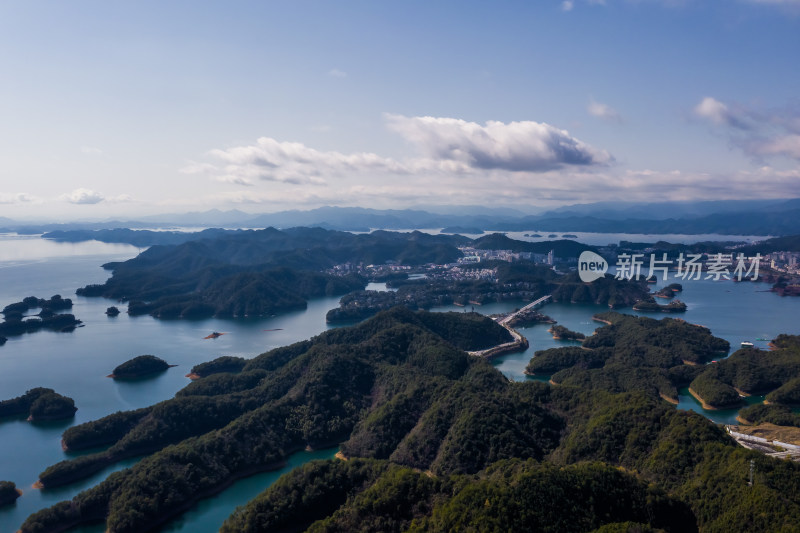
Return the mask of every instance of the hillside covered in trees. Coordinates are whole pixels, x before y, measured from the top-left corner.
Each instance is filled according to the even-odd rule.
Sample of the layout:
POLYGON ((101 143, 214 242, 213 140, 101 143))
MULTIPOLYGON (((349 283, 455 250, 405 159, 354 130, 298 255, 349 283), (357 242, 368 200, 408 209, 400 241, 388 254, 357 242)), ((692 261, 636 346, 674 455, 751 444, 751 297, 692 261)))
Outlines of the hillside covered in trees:
MULTIPOLYGON (((602 380, 588 379, 595 386, 551 385, 535 381, 510 383, 488 362, 464 353, 475 340, 463 336, 470 327, 460 312, 444 316, 395 308, 353 327, 330 330, 310 340, 276 349, 249 360, 240 371, 210 374, 189 384, 172 399, 143 410, 117 414, 71 429, 70 441, 112 444, 108 450, 55 465, 41 476, 46 488, 48 475, 77 478, 99 460, 108 464, 126 456, 150 454, 133 467, 116 473, 72 499, 35 513, 21 526, 24 533, 43 531, 103 519, 110 533, 144 531, 236 478, 279 466, 293 451, 338 443, 348 461, 315 462, 292 472, 230 518, 223 531, 450 531, 454 530, 635 531, 791 531, 800 520, 800 465, 770 458, 737 446, 721 429, 696 413, 679 411, 659 397, 658 380, 634 379, 623 383, 625 392, 609 389, 602 380), (750 460, 755 460, 757 475, 754 486, 747 485, 750 460)), ((605 365, 626 353, 670 375, 683 358, 704 359, 725 345, 706 330, 674 320, 633 319, 615 315, 606 332, 588 339, 592 351, 606 351, 605 365)), ((487 331, 500 327, 485 318, 487 331)))
POLYGON ((562 347, 536 352, 525 370, 530 374, 552 374, 552 381, 559 384, 615 392, 643 390, 677 403, 678 389, 686 386, 706 368, 698 365, 728 352, 729 342, 713 336, 707 328, 690 324, 680 319, 657 320, 645 317, 636 317, 613 312, 597 314, 594 318, 609 323, 584 340, 581 347, 562 347))
POLYGON ((754 348, 743 348, 738 350, 729 357, 705 369, 690 385, 694 394, 699 397, 707 404, 716 408, 733 407, 743 404, 741 395, 766 395, 766 400, 771 404, 793 407, 800 405, 800 343, 797 336, 784 335, 773 341, 774 350, 761 350, 754 348))

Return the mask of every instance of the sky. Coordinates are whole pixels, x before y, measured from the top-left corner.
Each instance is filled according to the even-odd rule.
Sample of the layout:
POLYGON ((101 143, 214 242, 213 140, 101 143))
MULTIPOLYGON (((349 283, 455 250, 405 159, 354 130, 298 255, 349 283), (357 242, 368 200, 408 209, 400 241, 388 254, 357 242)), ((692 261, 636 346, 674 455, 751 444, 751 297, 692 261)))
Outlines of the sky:
POLYGON ((332 205, 395 209, 423 205, 486 205, 533 211, 564 205, 610 200, 655 201, 800 197, 800 0, 707 0, 367 1, 74 1, 0 0, 0 217, 82 219, 228 209, 259 213, 332 205))

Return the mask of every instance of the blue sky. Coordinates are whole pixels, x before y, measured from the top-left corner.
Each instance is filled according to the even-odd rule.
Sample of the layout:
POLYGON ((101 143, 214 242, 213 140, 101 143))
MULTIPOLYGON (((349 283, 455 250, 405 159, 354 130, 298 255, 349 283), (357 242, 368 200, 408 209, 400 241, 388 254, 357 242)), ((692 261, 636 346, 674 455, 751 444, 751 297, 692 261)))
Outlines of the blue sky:
POLYGON ((0 0, 0 216, 81 218, 236 208, 255 213, 338 204, 397 209, 420 204, 501 205, 525 209, 604 200, 662 200, 800 197, 800 0, 591 0, 519 2, 177 2, 54 2, 0 0))

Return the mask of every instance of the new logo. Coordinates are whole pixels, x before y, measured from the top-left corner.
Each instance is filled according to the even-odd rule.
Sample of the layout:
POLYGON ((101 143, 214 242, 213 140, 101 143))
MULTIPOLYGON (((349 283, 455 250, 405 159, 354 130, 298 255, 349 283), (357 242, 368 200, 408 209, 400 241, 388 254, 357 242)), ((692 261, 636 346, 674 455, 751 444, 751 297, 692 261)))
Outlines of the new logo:
POLYGON ((585 251, 580 254, 578 261, 578 272, 580 279, 584 282, 588 283, 600 278, 602 278, 608 269, 608 264, 604 258, 593 252, 589 251, 585 251))

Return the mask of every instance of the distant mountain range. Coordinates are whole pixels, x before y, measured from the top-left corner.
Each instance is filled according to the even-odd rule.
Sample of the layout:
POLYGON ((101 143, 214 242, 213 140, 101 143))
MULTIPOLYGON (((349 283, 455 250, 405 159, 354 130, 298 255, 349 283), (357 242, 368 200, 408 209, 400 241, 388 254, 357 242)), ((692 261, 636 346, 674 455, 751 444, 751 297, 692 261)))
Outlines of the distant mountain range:
POLYGON ((688 234, 718 233, 736 235, 800 235, 800 199, 762 200, 634 203, 630 202, 606 202, 566 206, 535 215, 511 209, 474 206, 454 207, 429 207, 423 209, 381 210, 357 207, 323 207, 306 211, 292 210, 266 214, 252 214, 236 210, 224 211, 219 210, 140 217, 134 220, 112 220, 96 222, 45 223, 39 224, 23 223, 0 217, 0 231, 34 234, 56 231, 115 229, 224 227, 229 228, 263 228, 318 227, 338 230, 367 232, 374 229, 403 230, 460 227, 490 231, 536 231, 559 232, 569 231, 588 232, 665 234, 673 233, 688 234))

